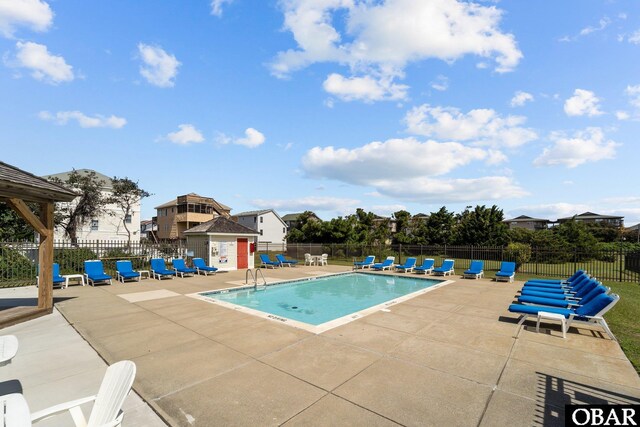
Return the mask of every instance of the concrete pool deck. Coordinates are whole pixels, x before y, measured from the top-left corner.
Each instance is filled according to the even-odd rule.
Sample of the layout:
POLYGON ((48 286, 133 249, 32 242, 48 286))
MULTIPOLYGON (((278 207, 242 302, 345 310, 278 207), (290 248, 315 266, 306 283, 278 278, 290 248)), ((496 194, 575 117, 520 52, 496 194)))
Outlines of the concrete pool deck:
MULTIPOLYGON (((505 311, 522 283, 497 283, 486 280, 465 280, 453 275, 453 283, 318 335, 185 296, 197 292, 230 287, 244 282, 244 271, 160 281, 151 280, 91 288, 76 286, 54 291, 56 306, 66 319, 109 364, 126 358, 134 361, 138 368, 134 389, 167 423, 178 426, 241 425, 459 425, 463 426, 526 425, 563 425, 565 403, 640 403, 640 378, 616 342, 609 339, 599 328, 571 328, 565 341, 558 325, 544 324, 539 334, 529 322, 519 331, 516 315, 505 311)), ((347 271, 349 267, 332 266, 284 268, 264 271, 268 281, 308 277, 329 272, 347 271)))

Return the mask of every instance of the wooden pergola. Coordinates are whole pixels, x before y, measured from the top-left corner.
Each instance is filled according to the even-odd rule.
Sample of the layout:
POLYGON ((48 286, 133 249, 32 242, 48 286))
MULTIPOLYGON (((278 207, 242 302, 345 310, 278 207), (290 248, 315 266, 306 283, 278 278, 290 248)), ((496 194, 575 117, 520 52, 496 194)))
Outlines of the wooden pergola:
POLYGON ((56 200, 70 202, 77 196, 74 192, 8 164, 0 162, 0 201, 7 203, 21 217, 40 235, 38 255, 39 273, 38 302, 37 307, 16 307, 5 311, 0 319, 0 328, 51 313, 53 306, 53 275, 52 271, 53 257, 54 219, 54 208, 56 200), (34 202, 39 204, 39 215, 35 214, 28 206, 26 202, 34 202))

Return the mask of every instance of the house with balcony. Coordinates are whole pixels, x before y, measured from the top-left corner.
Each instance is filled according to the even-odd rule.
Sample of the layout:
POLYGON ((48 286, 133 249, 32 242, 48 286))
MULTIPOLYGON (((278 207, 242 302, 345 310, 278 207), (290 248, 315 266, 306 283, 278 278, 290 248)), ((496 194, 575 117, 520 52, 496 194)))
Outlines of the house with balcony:
POLYGON ((154 218, 154 222, 157 226, 156 236, 160 240, 164 240, 185 239, 184 232, 189 229, 220 216, 228 218, 230 215, 231 208, 209 197, 204 197, 194 193, 190 193, 185 195, 179 196, 175 199, 161 205, 155 207, 157 215, 154 218))
MULTIPOLYGON (((114 204, 110 204, 106 205, 102 213, 90 219, 79 227, 76 234, 79 242, 93 240, 113 240, 126 241, 130 238, 127 229, 131 232, 131 241, 140 241, 140 215, 141 207, 139 202, 133 206, 130 214, 126 215, 119 207, 114 204)), ((103 197, 107 198, 111 196, 113 191, 111 178, 99 172, 89 169, 77 169, 76 172, 82 175, 88 175, 94 172, 101 184, 101 192, 103 197)), ((56 178, 63 182, 67 182, 72 171, 68 171, 45 176, 42 178, 49 179, 56 178)), ((54 233, 54 240, 69 240, 62 227, 56 227, 54 233)), ((78 198, 73 201, 63 203, 72 205, 77 202, 78 198)))
POLYGON ((258 234, 258 244, 272 243, 279 244, 285 244, 288 227, 281 217, 272 209, 259 210, 242 212, 233 216, 231 219, 244 226, 256 231, 258 234))
POLYGON ((543 230, 548 228, 551 221, 547 219, 534 218, 524 215, 522 215, 512 219, 505 220, 502 222, 508 225, 509 229, 522 228, 533 231, 538 230, 543 230))
POLYGON ((624 217, 622 216, 601 215, 596 213, 588 212, 584 212, 584 213, 569 217, 559 218, 558 217, 557 222, 561 224, 569 221, 574 220, 578 222, 597 224, 603 224, 615 227, 624 227, 624 217))

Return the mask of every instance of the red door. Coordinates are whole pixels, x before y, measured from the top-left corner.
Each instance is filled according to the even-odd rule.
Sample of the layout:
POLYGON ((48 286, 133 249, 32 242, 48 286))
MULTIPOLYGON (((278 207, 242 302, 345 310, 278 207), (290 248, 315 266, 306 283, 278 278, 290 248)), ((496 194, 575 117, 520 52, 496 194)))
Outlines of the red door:
POLYGON ((244 269, 248 268, 248 239, 237 239, 237 269, 244 269))

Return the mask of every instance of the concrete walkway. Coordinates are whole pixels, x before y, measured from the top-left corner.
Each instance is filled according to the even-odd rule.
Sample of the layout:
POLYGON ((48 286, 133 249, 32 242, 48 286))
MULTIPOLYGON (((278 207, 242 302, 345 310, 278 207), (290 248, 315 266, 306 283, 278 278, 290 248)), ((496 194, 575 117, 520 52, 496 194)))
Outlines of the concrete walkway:
MULTIPOLYGON (((107 365, 91 347, 55 309, 52 314, 1 330, 2 335, 12 334, 17 336, 19 341, 18 353, 9 365, 0 368, 0 395, 22 391, 32 412, 38 411, 57 404, 96 394, 106 370, 107 365)), ((123 426, 140 427, 160 427, 166 425, 158 416, 134 391, 127 398, 123 407, 125 415, 123 426)), ((35 287, 0 289, 0 299, 6 302, 10 297, 24 301, 33 300, 35 305, 37 299, 37 291, 35 287)), ((39 422, 37 426, 66 426, 73 425, 71 416, 67 413, 39 422)), ((90 415, 91 403, 82 407, 86 417, 90 415)))
MULTIPOLYGON (((236 425, 240 426, 297 425, 423 425, 498 426, 563 425, 565 403, 640 403, 640 378, 617 344, 597 329, 572 328, 565 340, 556 324, 538 333, 529 325, 520 331, 516 324, 517 317, 505 310, 522 284, 493 283, 487 280, 462 280, 454 276, 454 283, 318 335, 184 296, 191 293, 228 287, 244 279, 244 271, 161 281, 153 280, 93 288, 76 286, 55 291, 58 309, 109 364, 127 358, 138 364, 138 374, 133 388, 173 426, 236 425)), ((345 271, 343 266, 285 268, 265 271, 268 280, 308 277, 331 271, 345 271)), ((61 351, 60 358, 73 352, 61 351)))

